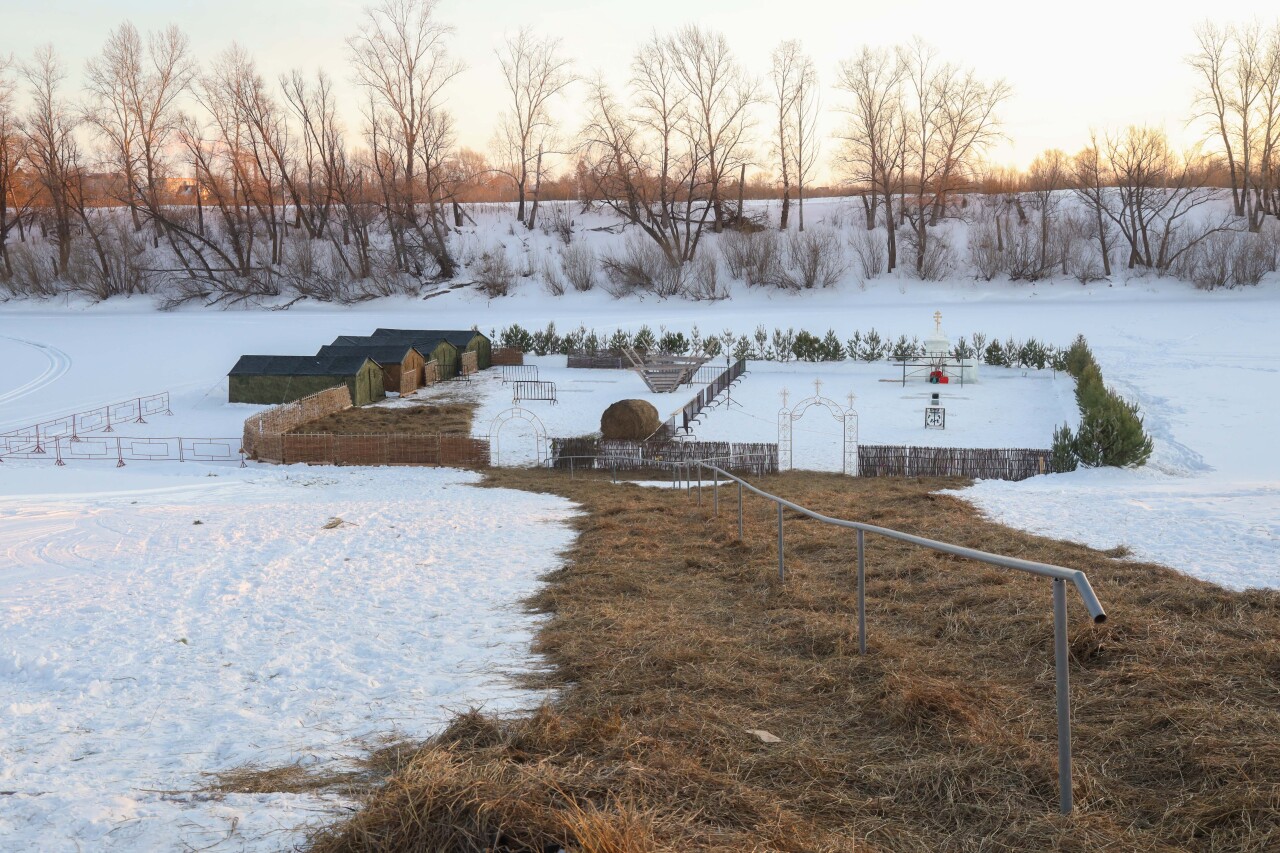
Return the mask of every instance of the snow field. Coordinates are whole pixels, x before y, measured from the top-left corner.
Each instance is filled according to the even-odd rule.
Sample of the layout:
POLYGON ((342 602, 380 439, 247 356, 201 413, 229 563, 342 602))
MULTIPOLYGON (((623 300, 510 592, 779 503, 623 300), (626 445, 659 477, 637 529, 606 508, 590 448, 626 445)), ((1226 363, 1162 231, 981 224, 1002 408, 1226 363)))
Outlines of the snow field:
MULTIPOLYGON (((446 469, 267 469, 161 464, 179 485, 164 487, 144 471, 139 490, 110 493, 0 498, 0 790, 0 833, 5 851, 110 850, 278 850, 294 844, 305 824, 332 819, 343 804, 328 796, 208 795, 210 773, 246 765, 343 765, 385 735, 428 736, 454 712, 481 705, 493 711, 529 707, 541 698, 514 688, 506 675, 528 666, 528 645, 537 622, 518 608, 572 540, 570 503, 552 496, 470 487, 479 475, 446 469), (333 516, 346 523, 325 530, 333 516)), ((135 466, 115 474, 118 486, 128 490, 135 466)), ((9 463, 30 473, 41 463, 9 463)))

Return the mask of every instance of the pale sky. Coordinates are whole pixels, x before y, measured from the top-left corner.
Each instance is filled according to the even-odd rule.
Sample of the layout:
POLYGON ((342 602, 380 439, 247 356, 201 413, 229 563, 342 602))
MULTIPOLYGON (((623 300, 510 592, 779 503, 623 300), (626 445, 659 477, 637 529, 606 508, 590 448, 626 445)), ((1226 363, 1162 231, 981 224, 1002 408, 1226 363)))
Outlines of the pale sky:
MULTIPOLYGON (((1164 128, 1177 145, 1188 144, 1199 135, 1187 129, 1194 78, 1184 59, 1195 47, 1192 27, 1209 15, 1220 24, 1258 19, 1268 23, 1280 15, 1280 6, 1258 0, 1219 0, 1213 3, 1077 0, 1057 6, 1032 2, 834 2, 807 0, 649 0, 636 4, 557 0, 442 0, 439 17, 456 28, 452 51, 469 66, 448 91, 448 106, 456 117, 461 144, 486 150, 504 99, 495 51, 506 33, 526 24, 560 38, 582 75, 602 74, 621 85, 636 47, 654 29, 663 33, 693 21, 722 31, 747 71, 763 79, 769 70, 769 53, 781 39, 798 38, 815 60, 824 87, 823 108, 834 106, 841 96, 830 87, 837 63, 864 44, 892 46, 918 35, 937 47, 943 59, 973 66, 984 79, 1005 78, 1015 92, 1000 112, 1007 141, 989 153, 994 162, 1023 167, 1044 148, 1057 147, 1073 153, 1085 144, 1091 127, 1103 131, 1141 122, 1164 128)), ((351 127, 359 124, 344 39, 358 27, 364 0, 35 0, 0 0, 0 54, 26 58, 37 44, 53 41, 70 72, 69 85, 79 88, 84 61, 98 51, 108 31, 128 18, 143 32, 175 23, 189 34, 197 58, 209 60, 235 40, 249 50, 268 79, 297 66, 309 72, 321 66, 344 85, 351 127)), ((579 126, 581 93, 574 90, 555 107, 568 131, 579 126)), ((839 120, 827 110, 825 132, 839 120)))

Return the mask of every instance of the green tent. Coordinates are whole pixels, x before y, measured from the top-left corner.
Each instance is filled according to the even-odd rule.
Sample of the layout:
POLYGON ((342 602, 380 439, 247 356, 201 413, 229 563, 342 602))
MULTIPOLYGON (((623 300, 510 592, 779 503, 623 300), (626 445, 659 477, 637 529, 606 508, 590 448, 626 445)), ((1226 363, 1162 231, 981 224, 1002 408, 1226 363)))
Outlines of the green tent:
POLYGON ((329 345, 335 347, 349 347, 353 346, 372 347, 384 347, 392 344, 411 346, 419 352, 427 361, 434 360, 439 364, 439 376, 441 380, 453 378, 459 370, 460 352, 459 348, 444 338, 429 333, 420 338, 373 336, 339 336, 329 345))
POLYGON ((229 403, 277 404, 289 402, 345 383, 350 390, 353 404, 357 407, 385 398, 383 370, 375 361, 363 355, 306 356, 244 355, 229 373, 229 403))
POLYGON ((436 340, 444 340, 450 342, 461 352, 468 351, 475 352, 477 356, 477 368, 482 370, 490 367, 492 363, 491 356, 492 347, 490 339, 476 329, 466 330, 423 330, 378 328, 373 334, 374 338, 416 344, 421 341, 436 340))

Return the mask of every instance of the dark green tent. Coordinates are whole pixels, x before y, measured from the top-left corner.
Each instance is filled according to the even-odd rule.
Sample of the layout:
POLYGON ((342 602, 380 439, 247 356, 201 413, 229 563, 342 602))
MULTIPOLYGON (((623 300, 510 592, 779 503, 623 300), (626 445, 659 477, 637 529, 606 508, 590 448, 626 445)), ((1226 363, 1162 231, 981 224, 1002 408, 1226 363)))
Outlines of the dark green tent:
POLYGON ((330 346, 337 347, 366 346, 384 347, 390 345, 413 346, 427 361, 434 360, 439 364, 439 379, 452 379, 457 374, 460 357, 460 349, 444 337, 427 335, 412 339, 408 337, 356 336, 345 335, 336 337, 330 346))
POLYGON ((385 398, 383 370, 374 360, 364 355, 321 356, 244 355, 229 373, 229 403, 277 404, 291 402, 341 384, 348 385, 354 406, 364 405, 385 398))
POLYGON ((373 333, 373 337, 415 344, 420 341, 443 339, 456 346, 459 352, 471 351, 476 353, 478 369, 488 369, 491 365, 491 342, 489 338, 477 330, 424 330, 379 328, 373 333))
POLYGON ((412 345, 399 343, 387 345, 388 344, 332 344, 321 347, 315 354, 319 357, 325 357, 347 355, 362 355, 374 360, 384 370, 384 387, 387 392, 403 393, 421 387, 423 365, 425 360, 422 354, 412 345), (401 380, 408 377, 408 383, 401 380))

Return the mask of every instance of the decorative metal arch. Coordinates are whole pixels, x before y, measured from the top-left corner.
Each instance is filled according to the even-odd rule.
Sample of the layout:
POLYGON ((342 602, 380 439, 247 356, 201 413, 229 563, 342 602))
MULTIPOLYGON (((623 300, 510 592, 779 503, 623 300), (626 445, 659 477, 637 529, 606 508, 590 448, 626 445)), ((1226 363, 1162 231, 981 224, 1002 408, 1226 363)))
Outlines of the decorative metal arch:
POLYGON ((536 453, 539 463, 548 457, 548 443, 546 429, 539 417, 533 412, 524 408, 515 406, 498 414, 491 423, 488 436, 490 447, 492 464, 500 466, 500 435, 503 428, 512 421, 522 420, 530 424, 533 428, 536 444, 536 453))
POLYGON ((793 422, 799 420, 811 408, 816 406, 825 408, 834 419, 843 423, 843 473, 853 476, 858 476, 858 412, 851 406, 847 408, 829 398, 817 394, 800 401, 790 409, 785 406, 778 412, 778 426, 779 470, 793 470, 793 422))

